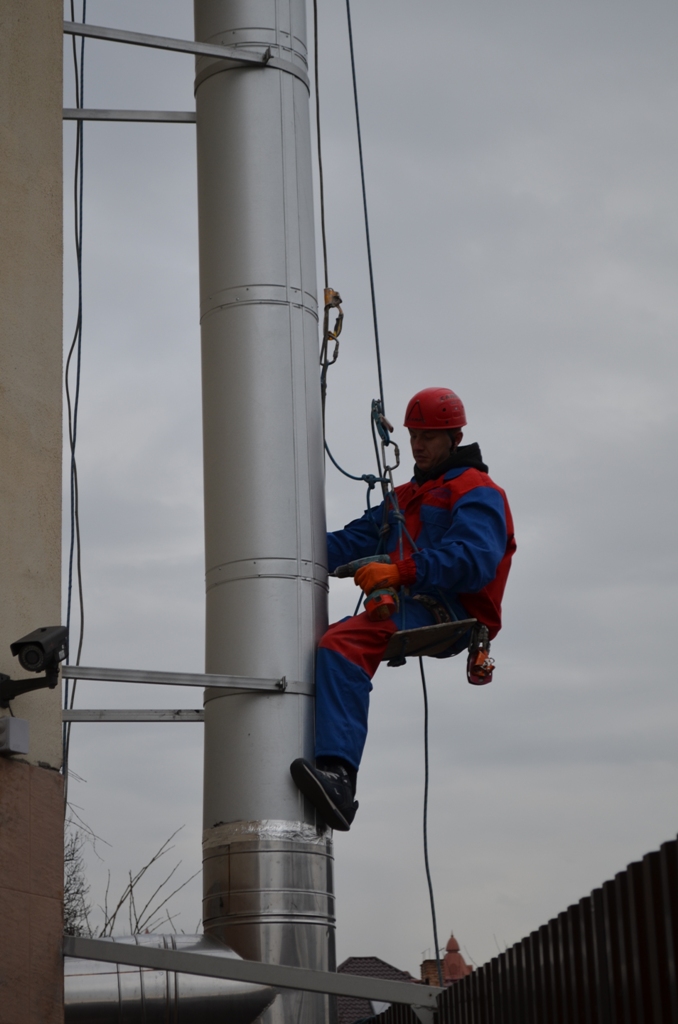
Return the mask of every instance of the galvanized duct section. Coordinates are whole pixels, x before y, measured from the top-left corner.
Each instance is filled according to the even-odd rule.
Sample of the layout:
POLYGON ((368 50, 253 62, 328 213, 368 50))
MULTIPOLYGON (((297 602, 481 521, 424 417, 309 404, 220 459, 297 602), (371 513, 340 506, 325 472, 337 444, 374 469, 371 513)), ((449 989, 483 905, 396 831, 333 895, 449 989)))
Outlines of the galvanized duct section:
MULTIPOLYGON (((196 61, 196 112, 203 398, 206 590, 206 672, 285 680, 298 686, 272 693, 230 692, 208 687, 205 694, 204 815, 204 928, 249 959, 326 971, 335 969, 331 836, 292 782, 288 766, 298 756, 313 757, 313 685, 315 648, 327 624, 327 566, 312 173, 304 0, 194 0, 196 40, 231 46, 271 59, 257 67, 236 67, 204 55, 196 61)), ((266 1024, 322 1024, 331 1018, 330 1000, 322 994, 284 992, 265 1017, 266 1024)))
POLYGON ((328 922, 334 921, 333 872, 333 849, 330 829, 318 832, 315 827, 299 822, 269 820, 218 826, 206 831, 204 842, 204 893, 203 912, 205 924, 213 933, 224 936, 250 959, 260 960, 313 959, 316 935, 322 940, 321 950, 327 941, 328 922))
MULTIPOLYGON (((276 992, 270 987, 89 960, 67 958, 64 964, 65 1024, 171 1024, 250 1024, 275 1000, 276 992)), ((199 935, 139 935, 110 940, 122 943, 193 952, 240 959, 234 951, 210 938, 199 935)))
MULTIPOLYGON (((678 1021, 678 841, 672 840, 634 864, 503 953, 446 990, 439 1000, 435 1024, 638 1024, 667 1024, 678 1021)), ((393 1007, 373 1020, 384 1024, 419 1024, 409 1007, 393 1007)))

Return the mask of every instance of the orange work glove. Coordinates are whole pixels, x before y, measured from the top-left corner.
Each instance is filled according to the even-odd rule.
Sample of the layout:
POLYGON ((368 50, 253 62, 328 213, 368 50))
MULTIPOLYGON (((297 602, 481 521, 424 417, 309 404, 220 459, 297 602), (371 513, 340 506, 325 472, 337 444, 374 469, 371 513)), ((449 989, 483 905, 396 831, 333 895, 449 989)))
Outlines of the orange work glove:
POLYGON ((401 584, 401 576, 398 566, 394 564, 371 562, 356 571, 354 578, 355 585, 361 587, 365 594, 369 594, 378 589, 394 588, 398 589, 401 584))

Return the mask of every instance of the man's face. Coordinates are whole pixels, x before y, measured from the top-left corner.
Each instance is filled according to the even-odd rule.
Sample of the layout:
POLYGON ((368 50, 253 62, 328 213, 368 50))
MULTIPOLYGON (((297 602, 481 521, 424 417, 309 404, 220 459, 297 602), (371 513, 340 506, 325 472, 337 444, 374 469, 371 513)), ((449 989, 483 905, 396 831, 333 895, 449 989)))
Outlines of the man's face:
POLYGON ((460 438, 460 431, 456 436, 454 444, 447 430, 431 430, 409 429, 411 448, 416 466, 423 471, 428 471, 433 468, 439 463, 447 459, 457 445, 460 438))

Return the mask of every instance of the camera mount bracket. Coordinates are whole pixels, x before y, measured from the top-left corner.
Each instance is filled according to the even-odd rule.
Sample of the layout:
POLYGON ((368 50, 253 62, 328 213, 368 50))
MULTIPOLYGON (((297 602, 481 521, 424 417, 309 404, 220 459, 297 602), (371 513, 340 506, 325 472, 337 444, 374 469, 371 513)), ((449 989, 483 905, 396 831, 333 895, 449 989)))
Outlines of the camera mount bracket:
POLYGON ((14 680, 4 673, 0 673, 0 708, 8 709, 12 700, 18 696, 28 692, 46 688, 53 689, 57 686, 59 680, 58 669, 47 670, 45 675, 32 679, 28 678, 24 679, 14 680))

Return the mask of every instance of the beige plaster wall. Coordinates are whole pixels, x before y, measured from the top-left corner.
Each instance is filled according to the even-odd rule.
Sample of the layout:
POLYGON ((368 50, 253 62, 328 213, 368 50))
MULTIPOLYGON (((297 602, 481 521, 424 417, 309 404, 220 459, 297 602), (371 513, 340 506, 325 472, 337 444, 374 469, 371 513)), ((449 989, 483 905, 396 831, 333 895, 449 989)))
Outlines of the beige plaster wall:
MULTIPOLYGON (((19 677, 26 676, 8 650, 10 642, 39 626, 61 623, 61 580, 62 301, 62 0, 0 0, 0 671, 19 677)), ((44 690, 17 698, 13 703, 14 713, 30 720, 30 763, 57 768, 61 763, 60 692, 44 690)))
POLYGON ((0 942, 0 1024, 63 1024, 63 961, 61 953, 61 938, 63 930, 63 777, 58 773, 0 757, 0 942))

